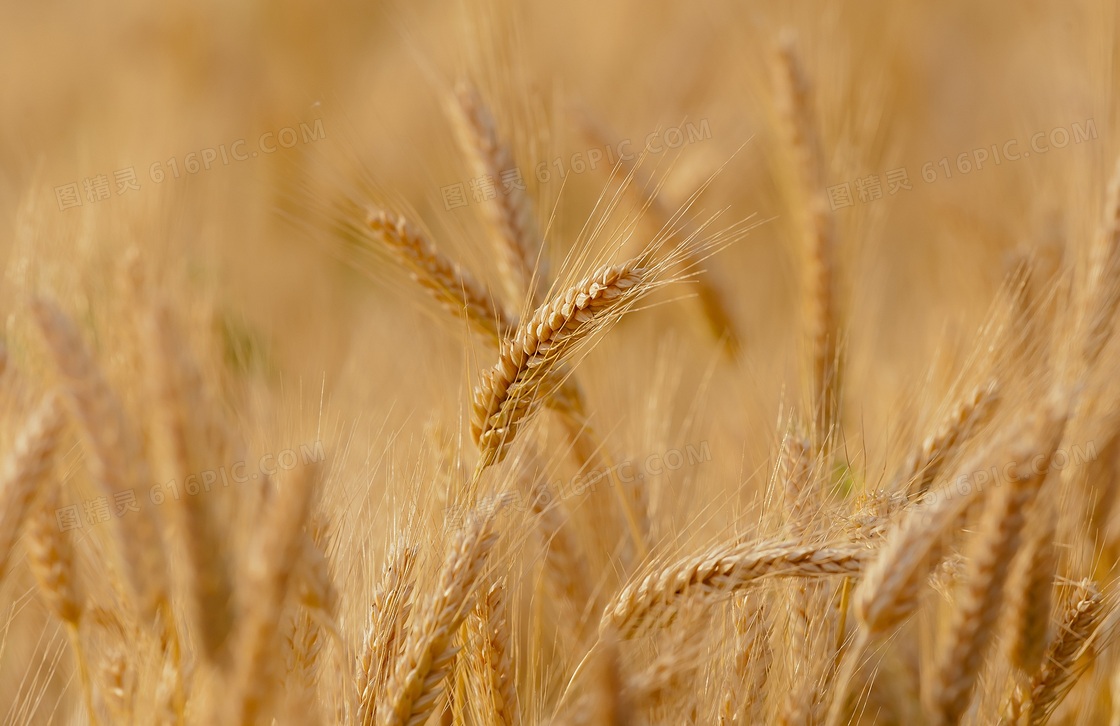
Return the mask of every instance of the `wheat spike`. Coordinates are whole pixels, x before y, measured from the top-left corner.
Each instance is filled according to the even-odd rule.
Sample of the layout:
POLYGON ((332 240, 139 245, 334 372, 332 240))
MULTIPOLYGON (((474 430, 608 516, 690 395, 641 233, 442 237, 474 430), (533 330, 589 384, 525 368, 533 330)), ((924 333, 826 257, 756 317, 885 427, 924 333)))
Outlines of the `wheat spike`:
POLYGON ((775 542, 752 542, 721 545, 702 554, 660 567, 625 587, 606 609, 600 630, 614 630, 623 638, 633 637, 670 620, 686 598, 702 601, 721 600, 765 577, 823 577, 860 572, 867 551, 862 548, 841 544, 825 547, 775 542))
POLYGON ((365 648, 359 661, 357 678, 359 704, 358 721, 361 726, 372 726, 376 716, 378 699, 382 697, 392 666, 399 656, 407 622, 412 608, 412 593, 415 585, 413 572, 417 553, 417 547, 399 543, 389 554, 381 577, 374 594, 369 625, 365 640, 365 648))
POLYGON ((457 650, 453 643, 456 632, 470 611, 487 557, 497 539, 490 516, 471 517, 466 528, 456 533, 451 543, 435 589, 424 602, 405 641, 402 654, 396 660, 384 700, 379 705, 377 723, 381 726, 419 726, 431 715, 443 690, 443 682, 450 672, 457 650))
POLYGON ((474 391, 471 420, 471 433, 482 455, 480 466, 486 466, 503 460, 518 431, 539 401, 541 387, 558 364, 571 353, 577 343, 615 314, 619 313, 644 290, 648 272, 640 257, 618 266, 605 266, 538 308, 530 318, 519 326, 512 339, 503 344, 498 363, 483 373, 479 384, 474 391))
POLYGON ((50 392, 42 401, 28 419, 4 460, 3 468, 0 472, 0 581, 4 575, 21 526, 38 490, 45 480, 58 444, 63 424, 61 405, 56 395, 50 392))
POLYGON ((802 223, 802 256, 805 327, 810 354, 811 390, 818 438, 822 436, 836 419, 836 408, 839 404, 839 370, 838 366, 839 326, 836 298, 836 228, 825 195, 825 165, 812 102, 812 90, 793 37, 787 34, 780 41, 774 70, 776 101, 787 143, 794 159, 804 213, 802 223))
POLYGON ((473 658, 475 703, 485 707, 486 722, 503 726, 517 726, 520 722, 520 714, 512 664, 512 646, 509 623, 507 619, 506 592, 502 581, 497 581, 490 585, 486 592, 478 597, 474 611, 468 620, 469 640, 473 658))
POLYGON ((476 329, 488 336, 498 338, 514 327, 514 323, 493 300, 485 288, 467 272, 450 261, 411 223, 403 216, 394 217, 385 211, 370 210, 366 222, 368 230, 380 239, 388 249, 410 273, 414 281, 429 293, 439 303, 454 314, 460 316, 476 329))
MULTIPOLYGON (((157 422, 153 438, 160 453, 160 480, 184 482, 213 467, 220 454, 207 439, 208 430, 194 406, 209 401, 196 365, 184 352, 183 339, 165 306, 156 304, 146 322, 147 349, 151 356, 148 371, 157 422)), ((189 610, 205 656, 217 661, 233 625, 232 580, 223 550, 223 535, 215 518, 211 501, 215 494, 201 490, 197 495, 168 502, 165 511, 177 525, 178 544, 185 557, 189 610)), ((215 410, 212 403, 202 410, 215 410)))
MULTIPOLYGON (((957 724, 968 707, 980 667, 1000 614, 1010 564, 1019 547, 1027 510, 1032 504, 1046 476, 1046 464, 1023 466, 1015 478, 998 486, 986 504, 978 533, 969 550, 968 571, 963 591, 958 597, 947 635, 939 657, 931 702, 934 717, 940 724, 957 724)), ((1052 428, 1048 445, 1043 448, 1041 460, 1047 463, 1061 439, 1062 425, 1052 428)))
MULTIPOLYGON (((69 319, 50 303, 40 300, 33 305, 34 316, 61 378, 72 415, 83 435, 91 477, 109 499, 132 492, 134 496, 150 486, 150 478, 135 435, 128 425, 120 404, 106 383, 80 336, 69 319)), ((167 603, 168 591, 165 558, 154 514, 151 509, 142 507, 139 511, 118 519, 118 549, 123 559, 139 612, 151 622, 157 611, 167 603)))
POLYGON ((225 705, 225 723, 246 725, 267 722, 276 688, 275 649, 280 640, 279 626, 303 549, 303 527, 308 517, 317 478, 308 467, 294 471, 273 495, 252 551, 242 597, 243 607, 240 615, 230 693, 225 705))
POLYGON ((975 388, 952 409, 933 434, 924 439, 919 450, 914 453, 896 479, 899 486, 904 486, 917 495, 923 494, 937 477, 945 464, 966 439, 990 418, 998 401, 998 389, 994 381, 985 386, 975 388))
POLYGON ((475 87, 462 83, 456 89, 452 115, 461 149, 468 158, 473 176, 490 178, 499 188, 494 199, 484 202, 483 207, 492 231, 491 236, 506 294, 506 303, 517 309, 527 301, 535 306, 539 301, 538 280, 546 277, 545 271, 538 269, 541 243, 535 222, 535 214, 526 191, 518 186, 516 180, 506 180, 502 172, 517 171, 516 163, 509 149, 499 136, 494 118, 475 87))
POLYGON ((1084 669, 1078 664, 1091 644, 1091 637, 1101 623, 1108 609, 1105 599, 1092 581, 1084 580, 1075 585, 1070 594, 1057 631, 1047 647, 1041 664, 1027 686, 1016 689, 1007 711, 1011 723, 1025 723, 1033 726, 1046 723, 1084 669))

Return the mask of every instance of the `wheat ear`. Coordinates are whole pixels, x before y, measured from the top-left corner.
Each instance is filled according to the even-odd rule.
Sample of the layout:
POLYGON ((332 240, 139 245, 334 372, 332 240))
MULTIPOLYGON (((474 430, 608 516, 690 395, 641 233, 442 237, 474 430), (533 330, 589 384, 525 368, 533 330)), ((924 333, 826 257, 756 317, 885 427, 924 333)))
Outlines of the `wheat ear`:
POLYGON ((471 434, 481 453, 480 469, 503 460, 518 431, 539 402, 541 388, 557 365, 570 355, 580 341, 621 313, 642 293, 648 290, 649 271, 640 257, 618 266, 605 266, 545 303, 520 325, 512 338, 503 344, 496 365, 484 372, 474 392, 471 419, 471 434))
POLYGON ((5 458, 0 474, 0 581, 3 577, 22 524, 36 494, 46 478, 61 434, 63 419, 60 402, 55 394, 49 393, 42 401, 29 418, 5 458))
POLYGON ((486 707, 487 723, 503 726, 517 726, 520 722, 520 714, 512 664, 512 644, 506 606, 507 593, 502 581, 496 581, 478 598, 474 611, 467 621, 475 679, 475 702, 486 707))
POLYGON ((499 338, 515 325, 494 301, 486 289, 467 272, 447 259, 426 237, 421 231, 403 216, 393 216, 382 210, 370 210, 366 222, 368 230, 380 239, 393 256, 408 270, 414 281, 450 312, 463 318, 473 327, 489 336, 499 338))
MULTIPOLYGON (((93 688, 87 656, 80 637, 80 626, 84 609, 75 578, 76 573, 72 546, 69 536, 62 532, 56 518, 56 512, 60 505, 60 487, 58 481, 46 481, 43 485, 37 501, 31 505, 26 528, 26 544, 29 567, 37 582, 41 595, 52 613, 64 624, 74 655, 84 702, 90 723, 96 726, 99 721, 93 698, 93 688)), ((49 461, 44 470, 49 470, 49 461)))
POLYGON ((303 527, 308 518, 316 482, 315 466, 294 471, 272 496, 251 553, 241 599, 243 605, 239 620, 230 694, 226 704, 225 723, 246 725, 267 722, 276 688, 275 651, 280 639, 279 627, 303 550, 303 527))
POLYGON ((435 589, 424 602, 405 641, 402 654, 396 660, 385 697, 379 705, 377 723, 381 726, 419 726, 431 715, 443 691, 443 682, 450 672, 457 649, 454 645, 455 634, 470 611, 487 558, 497 539, 491 516, 471 516, 465 529, 456 532, 452 540, 435 589))
MULTIPOLYGON (((618 159, 612 173, 625 179, 625 190, 634 196, 639 206, 651 217, 651 224, 661 229, 665 234, 663 245, 676 243, 695 234, 695 225, 678 213, 672 212, 663 195, 648 176, 642 174, 638 163, 624 155, 618 159)), ((742 340, 725 296, 713 282, 710 275, 698 275, 695 280, 695 289, 700 309, 709 332, 722 343, 727 354, 734 356, 742 349, 742 340)), ((579 113, 577 120, 583 133, 593 146, 610 147, 615 144, 616 138, 588 115, 579 113)), ((683 263, 690 269, 699 269, 701 260, 695 255, 688 255, 683 263)))
POLYGON ((1042 504, 1041 497, 1029 513, 1023 544, 1013 563, 1008 583, 1007 612, 1004 621, 1006 654, 1011 664, 1024 674, 1033 673, 1038 667, 1043 657, 1051 615, 1052 595, 1058 562, 1053 542, 1056 531, 1055 514, 1051 508, 1042 504))
POLYGON ((1061 440, 1062 424, 1050 428, 1048 440, 1034 460, 1044 464, 1015 462, 1017 471, 990 494, 982 516, 978 535, 972 540, 968 558, 968 570, 963 590, 957 598, 948 632, 938 660, 931 705, 935 721, 946 725, 958 723, 968 706, 987 647, 999 618, 1010 564, 1019 547, 1027 510, 1031 507, 1046 476, 1046 464, 1061 440))
POLYGON ((1112 334, 1116 312, 1120 304, 1120 285, 1115 284, 1120 272, 1120 161, 1119 159, 1107 187, 1101 227, 1091 254, 1089 286, 1090 294, 1085 315, 1082 348, 1082 354, 1087 368, 1094 366, 1112 334))
POLYGON ((390 674, 390 669, 399 656, 407 622, 412 608, 412 593, 415 585, 413 572, 418 548, 399 543, 389 554, 380 580, 374 593, 371 609, 370 624, 366 634, 364 651, 359 660, 357 679, 359 707, 358 722, 361 726, 373 726, 377 713, 377 704, 384 695, 384 690, 390 674))
POLYGON ((464 83, 456 88, 452 115, 461 149, 467 157, 474 177, 487 178, 502 185, 492 200, 487 200, 483 205, 492 233, 491 237, 507 297, 507 303, 517 309, 526 301, 535 305, 539 300, 537 281, 546 277, 544 270, 537 272, 542 241, 536 227, 534 211, 521 179, 507 179, 503 173, 517 171, 516 163, 509 149, 499 136, 494 118, 476 89, 464 83))
POLYGON ((896 479, 898 485, 919 496, 925 493, 940 473, 944 465, 973 432, 990 418, 998 401, 998 386, 994 381, 985 386, 975 388, 964 398, 958 402, 939 425, 935 432, 924 439, 921 446, 911 457, 896 479))
POLYGON ((1056 632, 1046 649, 1042 663, 1027 686, 1016 690, 1006 711, 1011 723, 1027 723, 1031 726, 1046 723, 1083 671, 1084 665, 1078 664, 1092 644, 1092 638, 1108 609, 1105 599, 1092 581, 1084 580, 1074 585, 1056 632))
MULTIPOLYGON (((948 490, 931 490, 917 506, 909 510, 865 572, 852 597, 859 627, 855 641, 844 654, 827 722, 832 726, 839 724, 847 704, 848 690, 873 639, 892 629, 916 611, 922 589, 932 570, 940 560, 944 535, 982 495, 979 486, 970 486, 967 491, 954 495, 948 490)), ((963 461, 950 481, 968 480, 974 472, 986 470, 993 460, 1007 462, 1016 478, 1033 476, 1028 463, 1042 452, 1052 451, 1064 429, 1065 415, 1046 410, 1008 432, 1001 440, 963 461)))
POLYGON ((859 573, 867 551, 863 548, 840 544, 826 547, 779 542, 729 543, 715 547, 702 554, 661 566, 627 585, 608 606, 600 626, 600 631, 613 630, 621 637, 631 638, 672 620, 677 610, 686 600, 709 601, 724 599, 766 577, 810 578, 859 573))
POLYGON ((819 439, 836 419, 839 391, 839 372, 837 364, 839 327, 836 305, 836 282, 835 259, 836 233, 825 195, 825 166, 812 103, 812 89, 792 35, 787 33, 780 41, 774 71, 776 101, 787 143, 793 157, 804 210, 802 229, 803 308, 810 363, 812 398, 819 439))
MULTIPOLYGON (((153 437, 163 469, 160 480, 185 481, 214 466, 218 453, 208 446, 206 430, 194 408, 208 399, 197 366, 184 350, 183 341, 166 307, 157 304, 148 317, 145 330, 150 358, 148 369, 157 422, 153 437)), ((176 524, 180 551, 185 555, 188 609, 204 655, 217 661, 233 625, 232 580, 224 553, 223 536, 212 512, 211 496, 186 496, 169 504, 166 511, 176 524)))
MULTIPOLYGON (((81 432, 87 455, 86 462, 93 480, 110 500, 149 487, 150 478, 135 434, 129 427, 120 404, 108 386, 81 337, 69 319, 50 303, 40 300, 33 305, 34 316, 61 379, 71 413, 81 432)), ((139 613, 150 621, 154 621, 157 611, 167 604, 168 586, 164 553, 154 513, 148 507, 116 519, 118 530, 118 551, 123 559, 139 613)))

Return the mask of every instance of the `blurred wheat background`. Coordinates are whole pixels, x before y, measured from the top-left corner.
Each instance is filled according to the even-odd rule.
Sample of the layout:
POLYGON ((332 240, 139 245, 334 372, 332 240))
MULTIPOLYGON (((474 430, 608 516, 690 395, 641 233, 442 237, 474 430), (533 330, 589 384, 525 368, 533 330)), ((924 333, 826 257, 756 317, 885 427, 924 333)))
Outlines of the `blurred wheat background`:
POLYGON ((1120 148, 1114 96, 1120 16, 1116 3, 691 2, 280 3, 5 4, 0 35, 0 227, 4 247, 0 499, 0 718, 4 724, 953 724, 1025 723, 1120 724, 1120 655, 1114 646, 1119 548, 1115 315, 1120 299, 1120 148))

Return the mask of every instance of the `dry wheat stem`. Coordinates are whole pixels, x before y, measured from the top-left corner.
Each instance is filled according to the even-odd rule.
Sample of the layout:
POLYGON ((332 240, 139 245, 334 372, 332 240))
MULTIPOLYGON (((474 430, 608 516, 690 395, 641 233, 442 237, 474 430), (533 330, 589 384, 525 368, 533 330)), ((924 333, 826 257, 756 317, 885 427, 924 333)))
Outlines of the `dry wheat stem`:
POLYGON ((823 547, 781 542, 749 542, 717 546, 702 554, 660 567, 627 585, 608 606, 600 626, 600 631, 612 630, 625 638, 634 637, 652 628, 670 621, 677 610, 686 600, 709 601, 724 599, 766 577, 821 577, 859 573, 867 554, 867 549, 844 544, 823 547))

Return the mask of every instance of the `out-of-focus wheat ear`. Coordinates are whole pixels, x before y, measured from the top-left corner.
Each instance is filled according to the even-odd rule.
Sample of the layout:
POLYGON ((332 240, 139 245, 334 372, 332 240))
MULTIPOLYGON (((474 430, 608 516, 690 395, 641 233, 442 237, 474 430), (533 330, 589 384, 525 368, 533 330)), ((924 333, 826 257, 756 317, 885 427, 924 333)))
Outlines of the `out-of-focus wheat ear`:
MULTIPOLYGON (((931 490, 927 497, 911 508, 866 570, 853 596, 856 616, 863 629, 876 634, 889 630, 910 616, 916 608, 919 593, 933 568, 940 560, 939 551, 943 535, 981 495, 980 487, 973 486, 962 494, 945 490, 931 490)), ((1052 451, 1064 430, 1065 413, 1048 409, 1031 417, 961 463, 950 481, 990 469, 993 462, 1010 467, 1008 471, 1020 478, 1033 478, 1035 473, 1026 462, 1052 451)))
POLYGON ((49 393, 30 416, 6 456, 0 474, 0 581, 2 581, 22 524, 36 493, 43 484, 52 462, 64 422, 60 401, 54 393, 49 393))
POLYGON ((554 598, 567 606, 561 608, 571 617, 577 617, 586 610, 596 612, 599 608, 592 602, 591 573, 584 552, 577 538, 573 536, 568 518, 561 501, 543 477, 534 474, 525 480, 528 485, 526 495, 530 512, 536 519, 538 532, 545 549, 544 566, 546 580, 554 598))
POLYGON ((489 179, 496 185, 494 199, 483 200, 482 205, 488 222, 508 305, 516 310, 527 301, 534 306, 539 303, 539 281, 547 278, 541 253, 542 240, 536 225, 536 216, 519 170, 510 150, 499 136, 496 123, 489 109, 476 89, 464 82, 457 86, 451 113, 460 146, 469 163, 473 177, 489 179))
POLYGON ((1033 673, 1039 666, 1045 649, 1047 632, 1051 617, 1052 595, 1058 562, 1053 543, 1056 530, 1055 511, 1040 498, 1028 514, 1028 521, 1022 546, 1013 563, 1008 582, 1007 611, 1003 621, 1007 657, 1010 663, 1023 674, 1033 673))
MULTIPOLYGON (((585 656, 579 670, 584 672, 584 680, 580 688, 580 697, 567 709, 552 719, 552 723, 567 726, 629 726, 635 722, 635 715, 626 693, 626 682, 620 662, 619 645, 613 634, 605 633, 585 656)), ((569 690, 575 685, 571 682, 569 690)))
POLYGON ((441 305, 453 314, 461 317, 474 328, 487 336, 499 340, 517 324, 494 299, 483 285, 477 281, 465 270, 451 261, 431 243, 423 233, 403 216, 394 216, 384 210, 369 210, 365 226, 409 272, 413 280, 441 305))
MULTIPOLYGON (((81 433, 86 456, 85 461, 93 480, 110 501, 126 501, 130 495, 138 499, 151 482, 136 434, 129 426, 121 405, 109 387, 73 323, 51 303, 38 299, 33 305, 34 316, 59 376, 70 411, 81 433)), ((137 511, 115 519, 118 548, 138 611, 147 622, 152 623, 168 600, 169 591, 166 561, 155 514, 151 508, 142 507, 137 511)))
POLYGON ((746 597, 740 597, 733 616, 736 637, 731 666, 731 672, 721 706, 721 718, 724 723, 745 726, 763 721, 767 680, 771 666, 772 656, 770 627, 767 620, 767 610, 765 600, 760 598, 755 603, 746 597))
MULTIPOLYGON (((650 178, 642 172, 634 158, 619 157, 612 171, 612 175, 623 178, 625 191, 632 195, 650 218, 650 223, 665 232, 661 246, 674 245, 696 233, 695 225, 678 213, 672 212, 670 205, 650 178)), ((701 313, 712 336, 723 344, 724 351, 734 358, 742 348, 742 337, 724 293, 713 282, 710 274, 698 274, 694 280, 694 286, 701 313)), ((582 133, 593 147, 611 148, 616 145, 618 136, 605 129, 603 125, 586 113, 577 113, 576 120, 582 133)), ((702 268, 702 262, 697 255, 688 255, 683 263, 687 269, 698 270, 702 268)))
MULTIPOLYGON (((833 695, 827 723, 833 726, 841 723, 848 703, 849 689, 874 638, 883 635, 916 612, 923 586, 942 557, 943 536, 981 496, 980 487, 972 486, 967 492, 953 494, 947 490, 933 490, 906 514, 897 529, 887 537, 886 543, 866 569, 853 595, 854 609, 859 625, 855 640, 844 654, 833 695)), ((1047 409, 1030 418, 960 464, 949 481, 972 476, 974 472, 988 470, 994 461, 1010 467, 1004 474, 1021 479, 1036 476, 1029 463, 1036 457, 1052 452, 1060 440, 1065 427, 1065 413, 1047 409)))
POLYGON ((1031 464, 1016 463, 1016 475, 989 492, 978 530, 969 547, 965 580, 957 598, 939 656, 930 702, 934 722, 947 725, 958 723, 968 707, 984 657, 1000 616, 1010 564, 1019 548, 1027 510, 1031 507, 1046 476, 1046 466, 1060 442, 1062 427, 1058 425, 1056 433, 1031 464))
POLYGON ((482 373, 480 382, 474 391, 471 415, 471 434, 481 453, 479 470, 503 460, 518 431, 540 403, 542 384, 549 382, 555 367, 574 351, 579 342, 621 314, 652 286, 652 272, 640 256, 618 266, 605 266, 547 301, 519 326, 512 338, 502 344, 497 364, 482 373))
POLYGON ((484 593, 479 596, 473 612, 467 621, 469 635, 468 642, 472 655, 476 707, 485 706, 485 723, 506 726, 517 726, 520 722, 520 712, 512 664, 513 658, 510 625, 507 619, 506 592, 502 581, 498 580, 491 584, 484 593))
POLYGON ((415 585, 413 572, 417 554, 417 547, 398 543, 389 553, 380 579, 374 592, 369 626, 366 633, 364 649, 359 659, 357 673, 358 715, 357 719, 360 726, 373 726, 379 701, 386 697, 385 688, 393 666, 399 658, 403 644, 405 628, 412 608, 412 595, 415 585))
POLYGON ((792 540, 800 540, 812 524, 815 513, 812 508, 814 500, 813 494, 810 490, 811 476, 811 454, 809 441, 792 429, 783 439, 777 472, 782 490, 784 505, 783 510, 786 514, 786 527, 792 540))
POLYGON ((1053 637, 1046 649, 1042 662, 1027 685, 1016 690, 1005 712, 1008 723, 1045 724, 1088 665, 1093 655, 1093 637, 1111 609, 1110 604, 1091 580, 1083 580, 1075 585, 1069 594, 1061 620, 1053 637))
MULTIPOLYGON (((60 487, 58 481, 44 481, 40 478, 40 492, 28 514, 25 539, 29 567, 38 585, 41 596, 52 613, 65 625, 74 655, 85 706, 91 725, 99 722, 94 702, 92 681, 86 652, 81 641, 80 628, 84 607, 77 583, 72 545, 69 536, 61 530, 56 514, 60 506, 60 487)), ((49 459, 43 473, 47 474, 50 469, 49 459)))
POLYGON ((821 623, 818 619, 819 589, 805 584, 796 584, 791 590, 788 599, 788 622, 784 633, 791 679, 778 716, 778 723, 790 726, 814 723, 815 702, 820 699, 818 679, 824 660, 816 648, 821 623))
POLYGON ((766 577, 815 578, 859 573, 868 553, 864 548, 841 544, 830 546, 815 546, 777 542, 732 543, 717 546, 700 555, 689 557, 674 563, 652 565, 649 572, 632 580, 606 608, 599 632, 613 631, 621 638, 633 638, 656 627, 670 623, 680 607, 688 602, 709 602, 724 599, 766 577))
POLYGON ((235 639, 230 689, 226 698, 223 723, 244 724, 268 723, 278 678, 276 652, 281 640, 280 624, 303 550, 303 536, 318 478, 318 467, 310 466, 294 470, 282 481, 265 512, 250 553, 239 599, 241 607, 235 639))
POLYGON ((1120 305, 1120 285, 1116 284, 1120 276, 1120 160, 1119 160, 1107 187, 1101 225, 1091 252, 1088 289, 1090 294, 1085 302, 1082 350, 1086 367, 1093 367, 1112 335, 1117 310, 1120 305))
POLYGON ((837 420, 840 393, 839 378, 839 320, 837 311, 836 240, 835 224, 826 200, 825 165, 813 104, 811 84, 803 67, 793 34, 787 31, 780 39, 774 69, 775 100, 786 142, 793 160, 800 196, 797 206, 803 210, 801 256, 803 275, 803 314, 810 365, 812 402, 818 443, 837 420))
MULTIPOLYGON (((212 450, 207 441, 207 428, 202 419, 217 407, 207 405, 208 399, 197 364, 190 358, 185 341, 167 308, 157 302, 146 316, 144 328, 147 376, 154 405, 155 429, 152 433, 159 480, 184 482, 216 467, 221 452, 212 450)), ((186 582, 188 611, 203 654, 213 662, 223 657, 223 648, 234 624, 233 584, 226 554, 225 537, 212 511, 215 494, 185 497, 167 503, 164 512, 175 525, 173 532, 186 564, 183 570, 186 582)))
POLYGON ((986 385, 972 389, 969 394, 959 401, 940 423, 934 433, 924 439, 920 448, 913 453, 896 479, 897 487, 904 487, 915 496, 922 496, 940 473, 946 463, 978 428, 990 420, 998 402, 998 386, 994 380, 986 385))
POLYGON ((380 701, 377 714, 377 726, 419 726, 431 715, 444 689, 444 681, 451 671, 457 649, 454 643, 456 632, 471 609, 488 556, 497 539, 493 526, 493 514, 472 512, 464 528, 454 533, 435 588, 423 602, 405 640, 402 654, 395 659, 385 698, 380 701))

